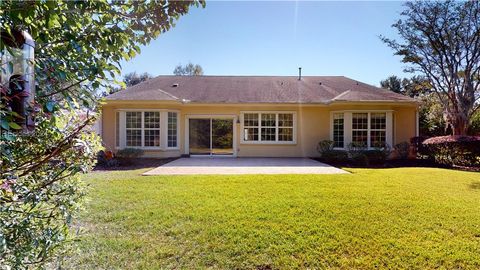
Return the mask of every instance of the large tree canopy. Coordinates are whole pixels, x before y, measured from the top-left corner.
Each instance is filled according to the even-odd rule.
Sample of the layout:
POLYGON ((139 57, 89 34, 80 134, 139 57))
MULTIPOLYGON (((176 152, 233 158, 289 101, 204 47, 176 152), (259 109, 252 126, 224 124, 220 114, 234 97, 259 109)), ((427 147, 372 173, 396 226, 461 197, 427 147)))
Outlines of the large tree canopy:
POLYGON ((127 87, 133 86, 149 79, 153 78, 153 76, 148 73, 137 74, 136 72, 131 72, 124 75, 123 80, 123 81, 127 87))
POLYGON ((200 65, 190 63, 184 66, 183 66, 180 64, 176 66, 173 72, 174 75, 181 76, 200 76, 204 74, 203 69, 200 65))
MULTIPOLYGON (((77 174, 91 168, 98 146, 98 141, 93 134, 86 129, 94 118, 91 113, 97 106, 101 90, 111 87, 112 82, 119 73, 121 60, 128 59, 139 53, 141 47, 171 28, 180 16, 186 14, 192 5, 204 5, 203 0, 187 1, 139 1, 135 0, 115 1, 100 0, 90 1, 26 1, 2 0, 0 4, 0 29, 7 31, 13 29, 24 30, 31 34, 36 43, 35 54, 35 73, 36 95, 34 107, 36 128, 33 133, 9 132, 19 126, 14 125, 14 118, 23 117, 10 111, 6 96, 11 90, 8 84, 1 84, 0 118, 2 131, 0 145, 1 158, 0 183, 0 266, 16 269, 39 265, 49 260, 58 246, 67 239, 69 225, 83 193, 77 174)), ((13 63, 2 63, 2 71, 13 63)), ((5 44, 0 44, 2 50, 5 44)))
POLYGON ((431 87, 435 92, 443 106, 445 122, 452 127, 454 135, 461 135, 466 134, 472 116, 479 107, 480 75, 480 1, 418 1, 405 3, 406 9, 402 13, 403 18, 393 25, 397 30, 400 37, 400 41, 382 37, 383 41, 394 50, 396 54, 402 57, 404 63, 410 64, 405 71, 420 73, 428 79, 431 87))

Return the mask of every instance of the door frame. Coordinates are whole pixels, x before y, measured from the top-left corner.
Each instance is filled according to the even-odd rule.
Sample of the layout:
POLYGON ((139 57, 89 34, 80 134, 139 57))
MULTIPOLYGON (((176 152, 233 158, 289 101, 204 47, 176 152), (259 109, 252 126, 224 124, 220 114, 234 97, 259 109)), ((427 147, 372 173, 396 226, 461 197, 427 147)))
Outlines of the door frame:
POLYGON ((192 119, 231 119, 233 126, 233 137, 232 141, 233 153, 232 155, 212 155, 210 152, 210 155, 192 155, 190 156, 197 157, 237 157, 237 115, 231 114, 186 114, 185 117, 185 146, 184 154, 190 155, 189 147, 189 120, 192 119))

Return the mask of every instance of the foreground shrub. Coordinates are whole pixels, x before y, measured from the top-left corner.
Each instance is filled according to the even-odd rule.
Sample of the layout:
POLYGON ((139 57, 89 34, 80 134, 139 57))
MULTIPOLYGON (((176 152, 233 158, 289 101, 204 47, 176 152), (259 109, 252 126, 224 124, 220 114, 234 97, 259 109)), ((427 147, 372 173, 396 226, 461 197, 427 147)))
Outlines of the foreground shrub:
POLYGON ((330 140, 323 140, 319 142, 317 146, 317 150, 320 154, 321 156, 325 153, 330 151, 333 150, 334 146, 334 142, 330 140))
POLYGON ((410 149, 410 144, 407 142, 403 142, 396 144, 394 147, 394 149, 398 157, 398 158, 403 159, 407 159, 409 155, 410 149))
POLYGON ((327 163, 337 164, 344 163, 348 161, 348 154, 346 151, 342 150, 329 150, 331 151, 324 152, 321 157, 322 160, 327 163))
POLYGON ((370 150, 364 151, 361 153, 361 155, 366 157, 368 161, 368 164, 375 164, 377 165, 384 164, 389 154, 389 151, 385 151, 382 149, 372 149, 374 150, 370 150))
POLYGON ((0 146, 2 157, 0 169, 0 269, 31 269, 42 268, 37 266, 52 260, 52 255, 60 251, 64 242, 70 238, 69 230, 74 216, 78 211, 83 201, 85 192, 84 185, 80 180, 78 174, 88 172, 95 163, 95 154, 101 149, 99 137, 93 132, 89 132, 84 127, 93 122, 94 118, 89 118, 85 121, 77 118, 76 113, 72 113, 71 116, 60 114, 50 118, 36 117, 37 125, 35 131, 30 133, 2 133, 2 140, 0 146))
POLYGON ((116 156, 119 158, 137 158, 143 155, 144 151, 142 149, 134 148, 124 148, 126 149, 118 150, 116 156))
POLYGON ((418 137, 413 137, 410 139, 410 143, 413 148, 413 150, 417 157, 422 158, 426 158, 430 157, 430 153, 428 147, 426 147, 423 143, 425 140, 429 138, 430 137, 422 136, 416 136, 418 137))
POLYGON ((97 153, 97 166, 106 167, 115 167, 119 165, 119 163, 117 159, 115 158, 114 157, 112 152, 108 150, 104 151, 105 150, 102 150, 97 153))
POLYGON ((134 164, 133 159, 135 159, 141 157, 144 153, 145 152, 141 149, 135 148, 124 148, 126 149, 118 150, 116 154, 116 158, 118 161, 119 165, 128 166, 134 164))
POLYGON ((438 137, 434 137, 427 139, 423 142, 424 147, 428 149, 428 155, 440 164, 449 165, 473 167, 480 167, 480 136, 442 136, 438 137))
POLYGON ((349 156, 352 162, 356 166, 367 166, 371 164, 379 165, 384 164, 386 160, 391 153, 389 145, 377 146, 372 149, 368 149, 365 145, 356 143, 350 143, 347 147, 349 156))

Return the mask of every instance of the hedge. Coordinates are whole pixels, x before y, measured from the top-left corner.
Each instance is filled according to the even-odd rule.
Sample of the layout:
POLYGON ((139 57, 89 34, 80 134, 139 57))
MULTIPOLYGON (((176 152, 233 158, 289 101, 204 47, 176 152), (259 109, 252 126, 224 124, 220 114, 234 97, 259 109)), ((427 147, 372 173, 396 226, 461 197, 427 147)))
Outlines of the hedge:
POLYGON ((438 163, 451 166, 474 167, 480 167, 480 136, 440 136, 438 137, 434 137, 427 139, 422 142, 423 149, 421 151, 428 156, 434 159, 438 163))

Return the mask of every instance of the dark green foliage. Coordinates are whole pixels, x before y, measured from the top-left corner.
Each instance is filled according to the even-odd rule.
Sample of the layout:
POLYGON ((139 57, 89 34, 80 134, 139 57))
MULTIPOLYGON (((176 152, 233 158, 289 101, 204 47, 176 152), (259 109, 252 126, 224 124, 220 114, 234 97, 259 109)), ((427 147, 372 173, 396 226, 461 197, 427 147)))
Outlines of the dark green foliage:
POLYGON ((204 74, 203 69, 200 65, 190 63, 184 66, 183 66, 180 64, 176 66, 173 72, 174 75, 181 76, 200 76, 204 74))
POLYGON ((368 167, 370 164, 368 156, 367 157, 366 152, 360 152, 362 153, 358 153, 352 156, 351 155, 350 161, 352 166, 359 167, 368 167))
POLYGON ((120 165, 118 159, 114 158, 113 159, 113 154, 112 156, 105 154, 107 153, 103 150, 102 150, 97 153, 97 164, 95 165, 107 168, 116 167, 120 165))
POLYGON ((371 150, 363 151, 362 154, 367 157, 368 163, 368 164, 375 165, 379 165, 384 164, 389 154, 390 153, 381 149, 375 149, 371 150))
POLYGON ((118 160, 119 164, 123 166, 128 166, 133 164, 134 162, 133 158, 134 159, 138 158, 142 156, 144 152, 142 149, 134 148, 124 148, 126 149, 118 150, 115 156, 115 159, 118 160))
POLYGON ((330 150, 325 152, 324 152, 321 157, 321 160, 329 164, 342 164, 346 163, 349 159, 348 154, 346 151, 342 150, 330 150))
POLYGON ((123 79, 123 81, 127 87, 133 86, 142 82, 150 79, 154 77, 148 73, 137 74, 136 72, 132 72, 127 74, 126 74, 123 79))
POLYGON ((387 89, 396 93, 402 94, 413 98, 421 96, 428 94, 432 91, 431 87, 428 81, 425 77, 421 76, 414 76, 410 78, 404 78, 402 79, 394 75, 393 75, 380 82, 381 87, 387 89))
POLYGON ((320 154, 321 156, 326 152, 333 150, 334 144, 334 142, 330 140, 322 140, 324 141, 320 141, 317 146, 317 150, 320 154))
POLYGON ((397 30, 400 41, 383 37, 381 38, 398 56, 402 57, 402 62, 410 64, 404 71, 421 74, 427 79, 431 88, 438 98, 439 102, 442 106, 445 121, 454 135, 466 135, 473 115, 480 106, 478 100, 480 85, 478 74, 480 67, 480 6, 480 1, 411 1, 405 3, 405 10, 401 12, 402 17, 392 26, 397 30))
MULTIPOLYGON (((5 30, 16 28, 30 33, 36 43, 35 54, 35 73, 36 95, 34 107, 36 126, 35 132, 26 134, 4 132, 1 136, 0 147, 2 159, 0 171, 0 265, 2 269, 40 268, 53 257, 62 243, 66 241, 72 219, 82 200, 84 191, 77 175, 90 169, 100 148, 97 137, 84 129, 96 120, 89 112, 97 110, 101 92, 120 82, 112 79, 119 75, 121 61, 130 59, 140 52, 140 45, 145 45, 172 27, 180 16, 186 14, 191 6, 205 5, 202 1, 23 1, 0 0, 0 29, 5 30)), ((0 96, 0 116, 2 129, 9 131, 18 129, 13 120, 15 116, 6 106, 5 94, 0 96)), ((6 85, 1 85, 1 93, 5 92, 6 85)))
POLYGON ((395 152, 396 152, 398 158, 403 159, 407 159, 409 155, 410 151, 410 144, 407 142, 403 142, 396 144, 394 147, 395 152))
POLYGON ((123 158, 137 158, 143 155, 144 151, 142 149, 134 148, 127 148, 119 150, 118 150, 116 154, 116 157, 123 158))
POLYGON ((470 136, 443 136, 439 137, 434 137, 426 140, 422 143, 428 150, 428 155, 434 159, 437 163, 452 166, 480 167, 480 137, 470 136))
POLYGON ((412 146, 414 151, 419 158, 425 158, 429 157, 429 152, 428 148, 422 143, 429 137, 425 136, 416 136, 418 137, 413 137, 410 139, 410 143, 412 146))

